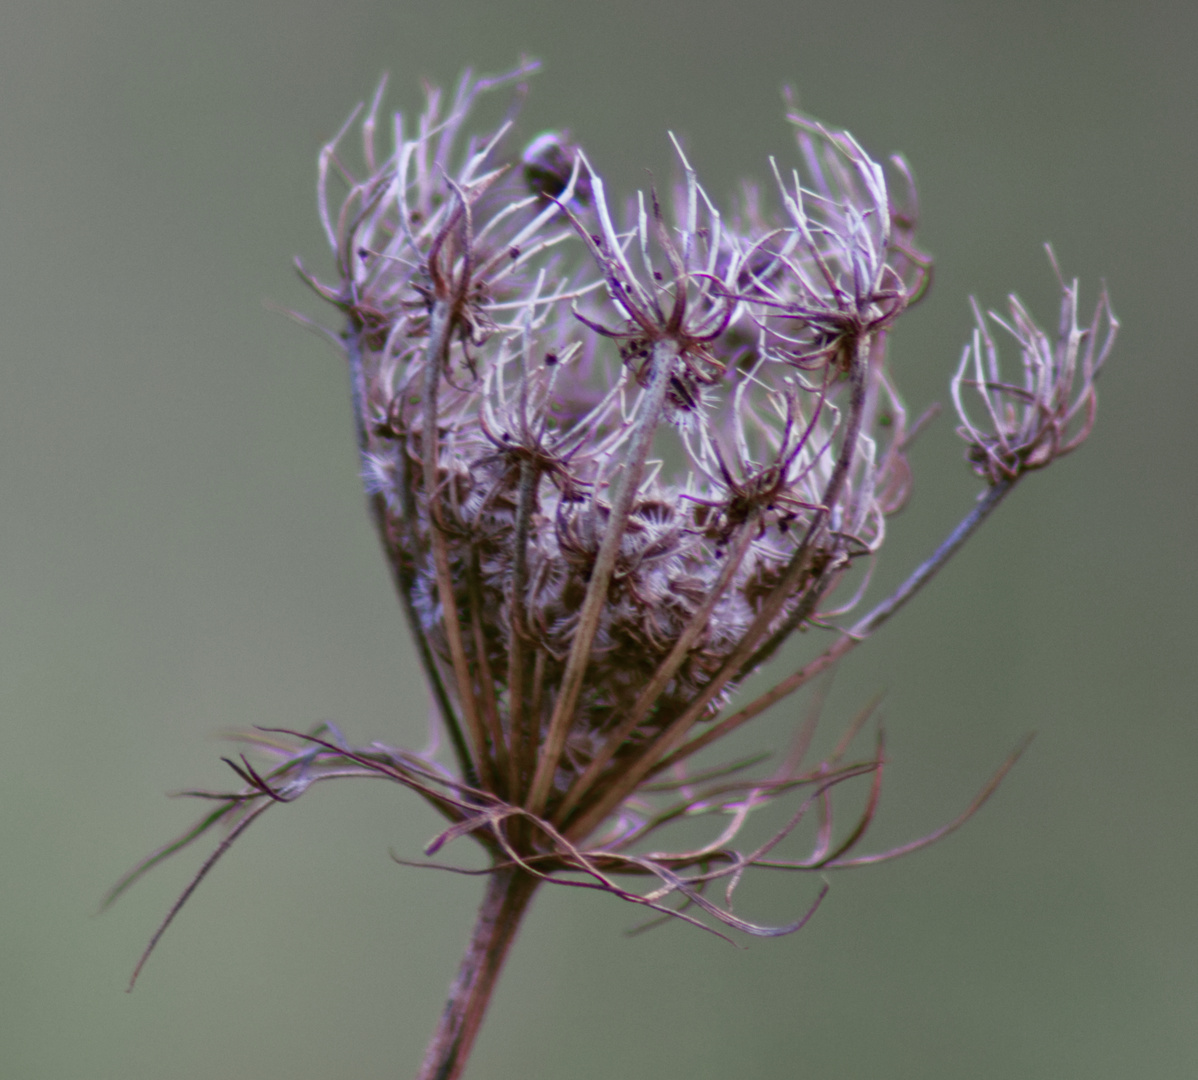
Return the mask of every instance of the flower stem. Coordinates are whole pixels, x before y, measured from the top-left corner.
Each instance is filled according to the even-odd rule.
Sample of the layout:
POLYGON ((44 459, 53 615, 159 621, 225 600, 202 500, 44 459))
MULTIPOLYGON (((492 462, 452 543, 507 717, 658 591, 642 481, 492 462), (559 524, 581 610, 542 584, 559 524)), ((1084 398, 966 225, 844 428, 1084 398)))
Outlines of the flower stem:
POLYGON ((820 655, 735 713, 710 727, 702 734, 671 753, 655 766, 654 773, 661 772, 725 736, 813 679, 866 639, 932 579, 973 534, 1014 487, 1018 478, 1004 478, 987 489, 968 513, 929 557, 914 570, 898 589, 846 631, 820 655))
POLYGON ((490 876, 473 932, 441 1017, 429 1045, 417 1080, 457 1080, 462 1074, 488 1006, 493 989, 525 912, 539 883, 539 879, 517 868, 496 869, 490 876))
POLYGON ((612 484, 608 524, 595 557, 566 665, 528 798, 528 809, 537 816, 543 811, 551 793, 555 776, 567 739, 603 609, 608 602, 608 588, 614 573, 631 508, 638 492, 657 427, 662 417, 672 374, 678 363, 670 342, 665 340, 655 343, 646 371, 647 378, 638 413, 633 421, 622 470, 612 484))
POLYGON ((475 694, 473 677, 466 653, 453 582, 445 528, 441 517, 438 472, 441 444, 438 431, 438 390, 441 371, 446 362, 452 329, 451 306, 447 301, 438 299, 430 313, 427 349, 425 355, 425 373, 421 451, 425 495, 430 519, 430 537, 436 575, 437 595, 441 606, 443 624, 465 726, 474 750, 473 763, 481 782, 490 788, 492 776, 488 739, 475 694))

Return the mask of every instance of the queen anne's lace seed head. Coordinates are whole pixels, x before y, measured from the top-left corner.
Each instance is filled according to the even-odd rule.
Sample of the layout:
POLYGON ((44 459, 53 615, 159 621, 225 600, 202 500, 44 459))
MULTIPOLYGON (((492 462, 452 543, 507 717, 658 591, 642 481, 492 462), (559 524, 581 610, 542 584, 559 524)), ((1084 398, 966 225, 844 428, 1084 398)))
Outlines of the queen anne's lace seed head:
POLYGON ((880 627, 935 574, 1022 477, 1077 447, 1094 423, 1094 383, 1118 328, 1104 292, 1089 327, 1078 325, 1076 283, 1064 286, 1060 335, 1052 342, 1013 298, 1009 318, 989 317, 1018 343, 1023 377, 1005 380, 982 312, 951 389, 971 463, 990 487, 942 544, 896 589, 770 690, 728 710, 734 690, 796 630, 833 624, 858 604, 891 516, 911 489, 904 449, 912 435, 885 356, 891 326, 928 288, 932 265, 913 243, 918 203, 904 162, 890 162, 903 196, 893 196, 885 170, 851 137, 792 112, 798 168, 774 161, 771 194, 747 185, 730 216, 718 210, 675 140, 681 180, 666 198, 650 190, 615 215, 599 172, 566 132, 545 132, 522 145, 509 119, 484 137, 464 134, 477 99, 504 81, 464 77, 450 100, 430 89, 423 113, 380 134, 380 91, 364 121, 361 178, 342 161, 343 131, 320 156, 319 213, 337 264, 332 284, 304 278, 342 313, 366 489, 458 769, 380 744, 353 750, 329 724, 303 737, 302 749, 254 737, 279 763, 265 774, 230 761, 245 787, 216 796, 224 805, 128 875, 111 895, 218 821, 235 822, 233 838, 271 804, 292 801, 317 780, 381 775, 418 792, 451 822, 429 851, 469 834, 487 850, 493 872, 590 886, 692 922, 688 909, 754 935, 797 930, 755 926, 731 911, 731 895, 748 866, 805 871, 879 861, 934 841, 967 819, 994 789, 1015 754, 960 818, 922 839, 878 855, 852 855, 874 815, 885 755, 850 764, 844 754, 870 708, 826 761, 804 765, 812 730, 805 722, 787 758, 765 778, 726 763, 698 776, 686 770, 694 755, 807 683, 880 627), (732 845, 752 812, 793 791, 802 801, 787 823, 764 843, 743 852, 732 845), (720 823, 712 843, 685 851, 645 850, 672 821, 705 815, 720 823), (871 795, 846 837, 833 830, 832 791, 854 777, 870 777, 871 795), (809 854, 796 860, 772 854, 811 812, 818 820, 809 854), (640 893, 616 884, 615 873, 656 883, 640 893), (722 906, 704 892, 718 878, 727 882, 722 906), (349 188, 339 205, 329 191, 338 178, 349 188))
POLYGON ((365 124, 367 177, 349 177, 335 143, 323 158, 324 177, 341 170, 351 189, 340 210, 322 207, 341 277, 321 293, 344 310, 359 413, 364 476, 411 610, 454 706, 492 714, 481 752, 498 759, 514 755, 509 681, 532 676, 511 670, 513 638, 521 638, 521 664, 539 665, 529 731, 535 741, 550 725, 604 536, 620 533, 585 663, 552 787, 560 796, 637 703, 639 692, 667 664, 668 678, 619 753, 625 754, 678 719, 724 671, 701 711, 713 714, 747 668, 725 669, 735 651, 818 619, 844 572, 876 551, 905 484, 903 411, 885 368, 885 334, 924 284, 929 265, 910 244, 911 217, 894 211, 882 169, 852 138, 793 115, 804 174, 773 167, 782 213, 768 215, 752 190, 733 225, 717 210, 676 142, 682 178, 667 209, 656 192, 640 193, 623 223, 616 223, 601 176, 568 136, 547 132, 520 149, 507 123, 486 137, 462 138, 467 113, 488 84, 466 79, 448 106, 435 91, 415 123, 396 117, 393 148, 384 160, 377 152, 375 110, 365 124), (624 508, 612 504, 622 476, 637 474, 624 508), (454 671, 455 649, 463 653, 473 686, 462 687, 454 671), (646 424, 648 456, 634 444, 646 424), (669 659, 685 636, 685 655, 669 659))

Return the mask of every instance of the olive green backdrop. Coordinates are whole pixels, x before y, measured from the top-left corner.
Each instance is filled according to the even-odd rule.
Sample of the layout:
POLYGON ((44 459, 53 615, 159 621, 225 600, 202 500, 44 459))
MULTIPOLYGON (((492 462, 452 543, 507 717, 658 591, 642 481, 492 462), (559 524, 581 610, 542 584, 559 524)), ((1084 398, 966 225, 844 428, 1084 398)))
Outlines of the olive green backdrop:
MULTIPOLYGON (((1056 300, 1044 240, 1092 299, 1104 274, 1125 329, 1102 386, 1100 424, 1089 446, 1026 485, 920 600, 840 671, 827 711, 833 727, 881 689, 892 761, 874 846, 897 842, 951 818, 1025 731, 1039 732, 1031 751, 976 821, 940 846, 893 865, 838 875, 819 917, 799 936, 735 948, 679 925, 628 939, 638 913, 608 898, 549 891, 539 899, 495 1002, 470 1075, 495 1080, 698 1078, 1188 1078, 1198 1075, 1198 843, 1194 553, 1198 156, 1198 6, 1147 2, 593 2, 470 0, 317 3, 7 0, 0 28, 0 1075, 18 1080, 377 1080, 412 1076, 456 965, 480 882, 394 866, 387 850, 414 856, 437 823, 416 799, 386 785, 328 785, 257 823, 196 896, 130 997, 122 992, 132 962, 199 856, 161 870, 105 917, 93 917, 105 887, 195 813, 163 792, 228 781, 216 735, 227 727, 337 721, 356 739, 423 744, 428 705, 362 504, 343 369, 333 351, 270 307, 314 309, 289 269, 293 254, 327 267, 313 206, 316 151, 388 69, 391 105, 417 105, 421 78, 449 83, 466 63, 497 73, 525 53, 542 58, 523 129, 570 126, 618 193, 670 172, 666 130, 678 131, 716 198, 793 152, 777 89, 792 81, 806 110, 851 130, 876 153, 906 152, 922 185, 925 244, 939 259, 933 296, 898 328, 893 363, 913 409, 940 398, 969 328, 968 294, 996 306, 1015 288, 1053 324, 1056 300)), ((910 566, 967 508, 975 490, 945 416, 916 450, 916 493, 885 554, 888 581, 910 566)), ((745 916, 787 919, 812 895, 812 880, 772 879, 744 895, 745 916)), ((795 719, 792 706, 747 733, 741 747, 775 745, 795 719)))

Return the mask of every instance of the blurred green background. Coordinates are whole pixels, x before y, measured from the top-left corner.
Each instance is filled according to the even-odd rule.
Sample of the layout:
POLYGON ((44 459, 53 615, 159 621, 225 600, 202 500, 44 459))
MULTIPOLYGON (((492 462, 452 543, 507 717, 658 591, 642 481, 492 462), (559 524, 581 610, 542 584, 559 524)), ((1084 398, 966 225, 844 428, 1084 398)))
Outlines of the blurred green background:
MULTIPOLYGON (((227 780, 216 735, 228 727, 337 721, 355 740, 423 744, 427 702, 359 491, 345 378, 338 357, 269 306, 317 310, 290 272, 293 254, 328 267, 313 207, 316 151, 389 70, 391 106, 414 108, 422 79, 451 83, 465 64, 498 73, 526 52, 545 61, 522 120, 525 132, 568 125, 619 194, 671 172, 666 129, 681 133, 709 191, 722 200, 742 174, 767 175, 767 155, 794 160, 778 90, 791 81, 807 111, 851 130, 876 154, 904 151, 922 185, 924 245, 938 257, 935 291, 894 336, 894 367, 913 411, 940 399, 969 329, 968 294, 996 307, 1013 288, 1054 324, 1055 284, 1040 245, 1048 239, 1091 301, 1104 274, 1125 329, 1102 385, 1100 423, 1089 446, 1025 485, 931 589, 840 671, 827 713, 833 728, 881 689, 892 763, 873 848, 914 836, 951 817, 1027 730, 1039 732, 1031 750, 976 821, 941 845, 893 865, 838 875, 821 913, 801 935, 738 949, 679 925, 628 939, 637 912, 611 899, 560 891, 540 897, 497 996, 469 1075, 481 1078, 1106 1078, 1198 1076, 1198 901, 1195 689, 1195 302, 1198 187, 1198 5, 1145 2, 562 2, 522 0, 309 4, 171 0, 9 1, 0 20, 0 560, 0 1074, 15 1080, 384 1078, 413 1076, 467 933, 480 882, 394 866, 387 849, 414 857, 437 823, 416 799, 386 785, 328 785, 257 823, 198 893, 129 997, 122 992, 133 960, 200 856, 163 868, 102 919, 93 916, 102 893, 130 864, 190 821, 196 809, 162 793, 227 780)), ((968 508, 976 488, 944 416, 916 449, 916 494, 887 548, 884 577, 894 581, 968 508)), ((813 881, 773 878, 744 896, 745 916, 787 919, 812 895, 813 881)), ((746 734, 742 747, 776 745, 799 709, 791 705, 746 734)))

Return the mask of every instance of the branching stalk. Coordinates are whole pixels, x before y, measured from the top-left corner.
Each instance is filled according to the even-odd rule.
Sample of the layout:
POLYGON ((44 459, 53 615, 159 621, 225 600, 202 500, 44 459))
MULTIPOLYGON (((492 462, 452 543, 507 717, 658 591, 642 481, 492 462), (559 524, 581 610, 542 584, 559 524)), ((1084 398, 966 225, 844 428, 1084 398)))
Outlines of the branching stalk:
POLYGON ((544 746, 541 751, 528 803, 529 811, 538 815, 546 804, 566 740, 594 640, 632 505, 641 481, 656 429, 660 420, 675 363, 669 340, 661 340, 654 344, 645 387, 637 416, 632 428, 628 454, 615 485, 607 528, 597 554, 581 610, 572 646, 562 678, 544 746))
POLYGON ((1018 477, 1004 478, 985 491, 973 508, 941 543, 932 555, 917 567, 898 589, 847 630, 822 654, 732 715, 713 725, 705 732, 663 759, 653 769, 654 774, 666 770, 727 735, 801 687, 829 668, 874 632, 922 588, 948 562, 1014 487, 1018 477))
POLYGON ((429 316, 429 334, 425 360, 424 412, 421 450, 425 492, 431 520, 430 535, 436 571, 437 589, 457 687, 466 728, 474 748, 473 760, 481 782, 486 786, 492 779, 491 759, 474 689, 474 683, 466 655, 449 560, 448 549, 439 510, 438 455, 438 387, 441 370, 447 358, 451 331, 450 306, 446 301, 437 299, 429 316))
POLYGON ((527 619, 525 600, 528 578, 528 548, 532 515, 536 504, 539 472, 528 460, 521 462, 514 539, 513 573, 510 589, 510 630, 508 674, 509 744, 509 797, 515 803, 523 802, 525 785, 535 765, 528 759, 528 725, 538 723, 540 718, 535 714, 529 715, 525 698, 527 619))
POLYGON ((668 656, 662 662, 638 698, 628 715, 613 732, 568 793, 556 815, 557 821, 564 821, 599 778, 603 770, 642 722, 668 682, 673 677, 697 638, 706 628, 714 608, 727 589, 750 545, 757 523, 752 518, 742 525, 734 545, 727 555, 720 577, 703 604, 695 613, 668 656))
MULTIPOLYGON (((444 681, 412 603, 413 581, 405 554, 393 533, 393 525, 389 522, 384 498, 377 493, 370 500, 370 508, 420 661, 450 741, 461 774, 468 784, 477 785, 477 774, 453 704, 446 689, 444 681)), ((351 324, 341 338, 347 357, 355 406, 359 450, 364 458, 369 445, 369 437, 366 422, 367 411, 360 341, 351 324)), ((416 512, 409 485, 405 482, 402 493, 406 518, 413 518, 416 512)))
POLYGON ((827 484, 822 508, 814 517, 802 542, 792 558, 780 582, 772 591, 752 625, 716 675, 685 711, 636 758, 632 760, 618 779, 570 825, 567 835, 572 839, 588 835, 631 793, 657 763, 674 750, 724 687, 739 674, 741 667, 806 571, 811 545, 816 535, 825 525, 829 506, 834 506, 849 473, 859 436, 866 398, 867 357, 858 353, 851 373, 852 385, 849 419, 836 463, 827 484))

